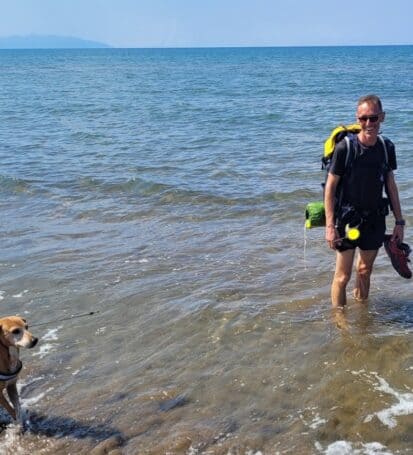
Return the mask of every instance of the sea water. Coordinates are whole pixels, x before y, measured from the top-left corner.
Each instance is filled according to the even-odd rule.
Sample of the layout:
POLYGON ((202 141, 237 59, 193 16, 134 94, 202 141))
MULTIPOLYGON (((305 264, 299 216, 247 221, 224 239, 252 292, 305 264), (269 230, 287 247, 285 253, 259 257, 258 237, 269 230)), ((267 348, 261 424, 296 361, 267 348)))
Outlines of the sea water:
MULTIPOLYGON (((337 124, 353 122, 358 97, 371 92, 382 96, 386 117, 382 132, 396 143, 398 167, 396 174, 406 225, 406 241, 412 243, 413 46, 385 47, 52 50, 0 51, 0 204, 1 216, 0 297, 1 315, 19 314, 25 317, 40 340, 35 349, 22 352, 24 367, 20 379, 20 392, 25 411, 26 433, 17 432, 6 414, 1 411, 0 453, 75 454, 115 450, 127 454, 413 454, 413 307, 411 282, 397 276, 383 250, 379 253, 372 280, 370 301, 365 306, 350 300, 344 316, 331 312, 329 294, 335 256, 325 245, 323 228, 307 231, 305 258, 303 233, 305 204, 321 198, 320 158, 325 138, 337 124)), ((388 233, 394 223, 389 217, 388 233)))

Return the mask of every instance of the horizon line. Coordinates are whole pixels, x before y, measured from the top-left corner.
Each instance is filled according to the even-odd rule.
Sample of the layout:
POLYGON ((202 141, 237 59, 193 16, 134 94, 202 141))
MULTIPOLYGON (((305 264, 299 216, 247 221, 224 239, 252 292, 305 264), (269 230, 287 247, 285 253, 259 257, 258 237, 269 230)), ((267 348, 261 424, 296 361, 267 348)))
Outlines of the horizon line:
POLYGON ((395 46, 404 47, 413 46, 413 44, 403 43, 370 44, 301 44, 269 45, 218 45, 186 46, 114 46, 104 43, 100 43, 107 47, 26 47, 0 47, 0 50, 89 50, 126 49, 150 50, 175 49, 234 49, 241 48, 248 49, 271 48, 315 48, 338 47, 388 47, 395 46))

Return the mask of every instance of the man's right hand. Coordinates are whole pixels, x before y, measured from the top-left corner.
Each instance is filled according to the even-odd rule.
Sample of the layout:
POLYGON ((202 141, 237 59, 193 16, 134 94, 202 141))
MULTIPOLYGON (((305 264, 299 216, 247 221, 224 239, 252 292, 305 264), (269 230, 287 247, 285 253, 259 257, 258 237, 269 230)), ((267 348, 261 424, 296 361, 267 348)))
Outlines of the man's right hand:
POLYGON ((340 244, 339 237, 337 230, 334 225, 330 224, 326 226, 326 233, 325 237, 328 244, 331 249, 336 249, 336 247, 340 244))

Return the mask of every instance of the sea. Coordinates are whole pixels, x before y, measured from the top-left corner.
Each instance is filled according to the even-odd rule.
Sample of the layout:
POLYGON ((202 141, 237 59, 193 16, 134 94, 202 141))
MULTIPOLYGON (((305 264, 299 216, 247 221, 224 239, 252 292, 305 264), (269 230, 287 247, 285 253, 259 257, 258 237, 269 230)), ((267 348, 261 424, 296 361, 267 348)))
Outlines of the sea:
MULTIPOLYGON (((324 228, 304 229, 306 203, 322 199, 321 159, 324 141, 335 126, 354 122, 358 97, 373 92, 381 97, 386 115, 381 132, 395 143, 398 168, 395 173, 406 223, 405 241, 413 245, 413 46, 47 50, 0 50, 0 316, 21 315, 40 342, 32 349, 21 349, 23 369, 18 380, 25 424, 20 428, 0 409, 0 454, 301 455, 413 455, 413 304, 412 281, 399 276, 382 248, 376 260, 368 303, 353 301, 349 283, 347 309, 341 313, 331 309, 330 290, 336 257, 324 240, 324 228)), ((390 214, 386 228, 391 234, 394 221, 390 214)))

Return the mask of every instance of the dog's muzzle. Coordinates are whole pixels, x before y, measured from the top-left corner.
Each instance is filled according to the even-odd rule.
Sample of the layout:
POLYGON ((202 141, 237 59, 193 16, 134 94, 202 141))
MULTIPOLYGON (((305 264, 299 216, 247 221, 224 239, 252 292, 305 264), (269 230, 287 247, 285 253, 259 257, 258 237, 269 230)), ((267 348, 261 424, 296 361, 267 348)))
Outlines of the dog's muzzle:
POLYGON ((33 348, 38 342, 38 338, 34 337, 33 337, 31 342, 29 346, 27 347, 29 348, 33 348))

